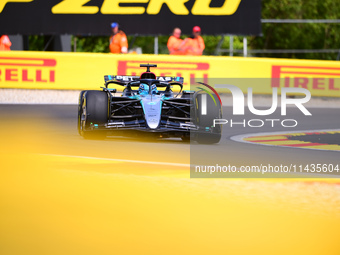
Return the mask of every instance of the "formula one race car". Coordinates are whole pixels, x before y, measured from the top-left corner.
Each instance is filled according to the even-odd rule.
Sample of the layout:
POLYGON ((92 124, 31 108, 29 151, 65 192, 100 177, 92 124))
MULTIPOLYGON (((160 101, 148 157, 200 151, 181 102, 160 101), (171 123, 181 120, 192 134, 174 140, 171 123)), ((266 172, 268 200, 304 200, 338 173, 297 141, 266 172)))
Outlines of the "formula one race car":
POLYGON ((164 76, 158 77, 152 72, 150 72, 150 67, 157 67, 156 65, 146 64, 139 65, 148 69, 139 76, 126 76, 110 75, 104 76, 105 80, 105 87, 102 87, 102 91, 92 90, 86 90, 81 92, 79 97, 78 114, 78 130, 80 135, 87 139, 104 139, 107 135, 130 136, 136 136, 149 134, 160 138, 179 137, 184 141, 195 140, 200 143, 212 144, 220 141, 222 128, 221 125, 214 125, 214 119, 222 119, 222 110, 220 102, 215 96, 210 93, 208 97, 205 89, 196 91, 183 91, 183 77, 170 77, 164 76), (117 88, 108 88, 110 84, 124 87, 122 93, 117 93, 117 88), (178 93, 171 90, 175 86, 179 86, 178 93))

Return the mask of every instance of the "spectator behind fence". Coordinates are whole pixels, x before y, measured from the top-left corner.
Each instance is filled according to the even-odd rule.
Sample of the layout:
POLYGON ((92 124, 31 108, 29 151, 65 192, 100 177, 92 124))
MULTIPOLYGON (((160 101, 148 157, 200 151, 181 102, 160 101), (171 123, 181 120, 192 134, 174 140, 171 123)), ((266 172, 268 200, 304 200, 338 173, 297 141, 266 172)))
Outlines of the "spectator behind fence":
POLYGON ((180 38, 181 34, 181 29, 179 28, 175 28, 173 31, 172 35, 170 36, 168 40, 167 45, 169 52, 169 54, 174 55, 184 55, 185 53, 183 48, 182 50, 182 48, 184 44, 183 40, 180 38))
POLYGON ((4 35, 0 36, 0 51, 10 51, 10 48, 12 44, 8 36, 7 35, 4 35))
POLYGON ((110 52, 113 53, 127 53, 128 51, 128 43, 126 35, 122 30, 119 30, 119 24, 115 22, 111 24, 111 27, 113 34, 110 38, 110 52))
POLYGON ((195 26, 193 29, 193 35, 190 37, 185 39, 184 41, 184 45, 183 47, 185 50, 186 55, 202 55, 203 51, 205 48, 204 40, 203 39, 200 35, 201 33, 201 29, 199 26, 195 26))

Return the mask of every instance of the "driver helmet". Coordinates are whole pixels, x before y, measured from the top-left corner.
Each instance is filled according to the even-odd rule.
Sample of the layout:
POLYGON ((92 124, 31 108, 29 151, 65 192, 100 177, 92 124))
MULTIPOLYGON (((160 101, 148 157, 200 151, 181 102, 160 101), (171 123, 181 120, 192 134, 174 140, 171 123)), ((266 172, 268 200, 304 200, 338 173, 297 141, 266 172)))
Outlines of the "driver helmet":
POLYGON ((144 83, 140 84, 139 89, 139 91, 138 89, 140 95, 147 95, 149 92, 149 86, 146 84, 142 84, 144 83))

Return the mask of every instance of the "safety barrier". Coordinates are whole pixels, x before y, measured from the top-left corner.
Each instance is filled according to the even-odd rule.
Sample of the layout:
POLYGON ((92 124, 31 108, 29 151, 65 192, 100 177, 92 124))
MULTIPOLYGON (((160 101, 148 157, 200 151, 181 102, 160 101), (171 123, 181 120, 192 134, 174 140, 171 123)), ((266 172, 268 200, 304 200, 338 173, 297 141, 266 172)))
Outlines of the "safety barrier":
POLYGON ((209 82, 210 78, 251 78, 249 79, 234 79, 244 81, 237 84, 245 93, 248 87, 253 87, 253 93, 260 94, 272 94, 272 87, 294 87, 307 88, 313 96, 319 96, 340 97, 340 75, 340 62, 332 61, 298 60, 258 58, 223 57, 217 56, 189 56, 149 55, 119 55, 95 53, 34 52, 0 52, 0 88, 45 89, 77 90, 90 89, 98 89, 104 84, 103 75, 138 75, 146 69, 138 67, 140 63, 148 63, 157 64, 158 68, 153 69, 156 75, 169 76, 184 76, 185 88, 189 89, 190 82, 194 82, 198 80, 209 82), (265 78, 266 82, 254 82, 262 80, 254 78, 265 78))

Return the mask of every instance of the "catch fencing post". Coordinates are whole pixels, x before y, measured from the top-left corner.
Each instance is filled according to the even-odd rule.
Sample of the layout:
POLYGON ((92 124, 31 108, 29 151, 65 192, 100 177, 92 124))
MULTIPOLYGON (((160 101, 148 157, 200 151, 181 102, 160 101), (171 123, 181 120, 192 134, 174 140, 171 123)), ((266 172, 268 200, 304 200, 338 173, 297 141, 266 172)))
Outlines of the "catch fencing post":
POLYGON ((229 56, 233 56, 234 46, 234 38, 231 34, 229 43, 229 47, 230 53, 229 51, 229 56))
POLYGON ((154 41, 154 54, 157 55, 158 55, 158 36, 155 36, 154 41))
POLYGON ((243 39, 243 53, 244 57, 247 57, 247 52, 248 54, 247 49, 247 39, 245 36, 243 39))

